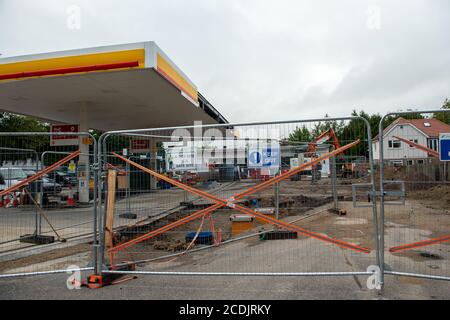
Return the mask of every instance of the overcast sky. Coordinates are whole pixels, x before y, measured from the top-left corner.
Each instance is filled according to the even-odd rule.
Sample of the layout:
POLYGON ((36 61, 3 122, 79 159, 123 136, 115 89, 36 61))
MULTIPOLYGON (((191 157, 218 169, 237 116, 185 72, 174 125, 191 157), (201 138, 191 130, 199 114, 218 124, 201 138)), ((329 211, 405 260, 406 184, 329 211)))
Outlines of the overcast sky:
POLYGON ((163 0, 159 1, 139 0, 0 0, 0 51, 2 57, 113 44, 154 40, 193 81, 214 106, 231 122, 297 119, 323 116, 327 113, 331 116, 349 115, 352 109, 363 109, 370 113, 422 108, 439 108, 446 97, 450 97, 450 0, 388 0, 384 1, 342 0, 317 1, 283 0, 163 0), (80 29, 68 26, 68 18, 75 4, 81 11, 80 29))

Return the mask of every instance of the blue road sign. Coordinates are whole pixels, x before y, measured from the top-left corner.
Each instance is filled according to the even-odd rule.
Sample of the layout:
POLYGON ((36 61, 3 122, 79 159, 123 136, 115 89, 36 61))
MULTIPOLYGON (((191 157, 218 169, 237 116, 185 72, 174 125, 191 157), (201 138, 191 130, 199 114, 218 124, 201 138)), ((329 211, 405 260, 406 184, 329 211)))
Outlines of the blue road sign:
POLYGON ((440 160, 443 161, 450 161, 450 133, 441 133, 440 136, 440 160))

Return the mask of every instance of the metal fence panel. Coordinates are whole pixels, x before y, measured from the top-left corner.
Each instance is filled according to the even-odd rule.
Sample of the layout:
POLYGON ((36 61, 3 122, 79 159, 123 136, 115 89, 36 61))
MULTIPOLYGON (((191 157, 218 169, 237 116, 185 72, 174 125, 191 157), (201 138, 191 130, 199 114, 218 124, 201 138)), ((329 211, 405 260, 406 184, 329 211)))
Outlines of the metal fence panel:
POLYGON ((371 128, 366 120, 358 117, 283 122, 192 126, 172 128, 106 132, 99 140, 102 165, 100 193, 102 222, 104 234, 100 237, 107 248, 104 254, 104 272, 121 273, 120 266, 137 262, 137 272, 150 274, 271 275, 343 275, 370 274, 368 267, 377 264, 377 221, 376 206, 369 196, 375 191, 371 147, 371 128), (352 183, 364 183, 370 187, 355 195, 358 202, 371 202, 369 207, 353 208, 352 183), (330 128, 334 129, 337 140, 330 133, 330 128))
POLYGON ((450 186, 449 163, 439 161, 439 133, 450 133, 450 126, 436 119, 437 115, 450 114, 449 110, 437 110, 386 114, 380 122, 379 131, 379 137, 374 142, 375 154, 379 153, 381 203, 380 214, 381 220, 380 231, 384 245, 384 250, 381 257, 384 262, 384 270, 386 274, 406 275, 429 278, 450 280, 450 213, 449 209, 450 199, 450 186), (393 124, 386 126, 394 120, 393 124))
POLYGON ((0 277, 6 277, 61 272, 65 272, 68 267, 84 269, 93 267, 93 262, 96 258, 92 245, 96 228, 96 208, 97 184, 96 177, 97 171, 94 167, 97 157, 97 143, 89 133, 73 133, 69 135, 62 133, 9 133, 1 132, 0 138, 0 277), (65 145, 64 140, 68 137, 79 141, 80 145, 65 145))

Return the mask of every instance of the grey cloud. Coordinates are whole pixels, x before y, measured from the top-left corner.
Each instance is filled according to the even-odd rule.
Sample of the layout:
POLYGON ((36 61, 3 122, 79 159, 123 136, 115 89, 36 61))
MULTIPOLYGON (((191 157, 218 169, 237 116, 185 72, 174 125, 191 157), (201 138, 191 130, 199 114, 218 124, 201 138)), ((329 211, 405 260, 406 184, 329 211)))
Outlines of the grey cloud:
POLYGON ((385 112, 399 108, 416 107, 439 107, 444 99, 450 96, 450 1, 404 0, 399 1, 379 0, 370 1, 352 0, 315 2, 294 0, 265 1, 261 0, 205 0, 189 1, 175 0, 157 1, 131 0, 125 1, 51 0, 0 0, 0 30, 9 32, 0 32, 0 50, 5 56, 146 40, 155 40, 198 86, 201 92, 231 121, 242 121, 315 117, 325 115, 347 115, 356 107, 371 112, 385 112), (70 31, 65 26, 65 9, 72 4, 78 4, 82 10, 82 28, 78 31, 70 31), (367 27, 367 10, 371 5, 380 10, 380 29, 373 30, 367 27))

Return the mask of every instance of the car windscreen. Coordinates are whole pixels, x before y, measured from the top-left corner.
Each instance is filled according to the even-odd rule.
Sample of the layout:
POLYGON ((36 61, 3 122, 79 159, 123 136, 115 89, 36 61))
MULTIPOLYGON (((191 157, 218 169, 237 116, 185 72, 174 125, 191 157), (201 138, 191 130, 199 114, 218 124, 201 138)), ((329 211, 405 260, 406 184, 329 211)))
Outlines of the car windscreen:
POLYGON ((8 180, 22 180, 27 178, 27 176, 25 172, 21 169, 15 168, 6 168, 4 169, 0 169, 0 171, 3 177, 8 180))

